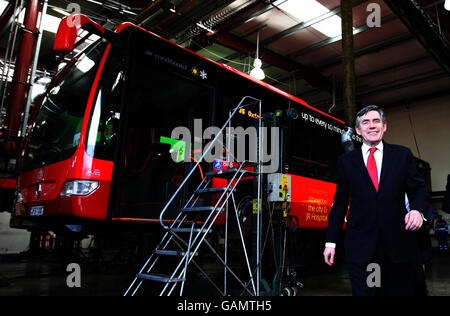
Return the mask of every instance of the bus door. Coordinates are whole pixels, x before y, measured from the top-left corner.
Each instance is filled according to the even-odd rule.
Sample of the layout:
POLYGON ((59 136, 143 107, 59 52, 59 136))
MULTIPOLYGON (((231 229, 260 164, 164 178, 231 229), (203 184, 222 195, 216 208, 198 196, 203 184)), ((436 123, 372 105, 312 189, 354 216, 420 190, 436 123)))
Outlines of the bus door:
MULTIPOLYGON (((194 119, 200 120, 205 128, 210 122, 214 96, 213 89, 200 82, 201 78, 191 76, 192 70, 186 73, 182 55, 182 49, 141 31, 129 29, 128 63, 123 103, 120 115, 121 125, 119 132, 120 144, 116 152, 113 172, 110 205, 110 212, 112 219, 129 219, 151 221, 159 219, 160 212, 194 165, 199 153, 193 153, 191 149, 202 148, 202 137, 194 137, 194 119), (173 131, 177 128, 190 132, 190 141, 182 137, 173 137, 173 131), (198 146, 193 146, 196 141, 198 146)), ((202 165, 174 201, 166 213, 169 218, 176 217, 183 202, 200 183, 205 172, 205 166, 202 165)))

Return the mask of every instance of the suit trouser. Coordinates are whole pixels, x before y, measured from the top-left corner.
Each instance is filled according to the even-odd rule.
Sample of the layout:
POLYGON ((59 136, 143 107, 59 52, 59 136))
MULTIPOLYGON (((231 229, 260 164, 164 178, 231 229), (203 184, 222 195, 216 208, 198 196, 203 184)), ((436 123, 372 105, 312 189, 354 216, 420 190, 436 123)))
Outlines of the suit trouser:
POLYGON ((355 296, 404 296, 423 295, 423 292, 418 293, 418 287, 424 280, 423 271, 419 262, 417 261, 398 263, 391 262, 381 247, 378 246, 373 259, 367 264, 363 264, 347 263, 348 271, 352 287, 352 294, 355 296), (372 263, 378 264, 368 266, 372 263))

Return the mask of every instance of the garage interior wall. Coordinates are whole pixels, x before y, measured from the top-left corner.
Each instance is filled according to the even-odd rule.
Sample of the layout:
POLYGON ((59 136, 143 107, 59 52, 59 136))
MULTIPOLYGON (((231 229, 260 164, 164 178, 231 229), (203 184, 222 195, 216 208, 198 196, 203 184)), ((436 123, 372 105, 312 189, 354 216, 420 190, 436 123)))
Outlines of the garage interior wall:
POLYGON ((403 145, 409 147, 414 155, 419 158, 430 163, 431 169, 432 191, 444 191, 446 187, 447 175, 450 174, 450 96, 448 95, 422 101, 414 102, 406 102, 402 105, 388 108, 385 111, 387 119, 387 129, 384 139, 389 143, 403 145))

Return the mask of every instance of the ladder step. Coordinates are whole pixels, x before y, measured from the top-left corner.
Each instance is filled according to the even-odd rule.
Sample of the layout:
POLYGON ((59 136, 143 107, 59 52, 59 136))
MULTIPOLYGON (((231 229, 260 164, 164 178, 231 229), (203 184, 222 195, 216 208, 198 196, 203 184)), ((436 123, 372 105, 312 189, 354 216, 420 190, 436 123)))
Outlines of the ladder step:
MULTIPOLYGON (((161 255, 176 256, 183 256, 187 253, 185 251, 173 250, 155 250, 155 254, 161 255)), ((198 254, 197 252, 193 255, 197 256, 198 254)))
POLYGON ((185 281, 185 279, 183 278, 172 278, 171 280, 169 275, 156 274, 156 273, 151 274, 139 273, 135 275, 137 276, 136 277, 140 279, 144 279, 154 281, 169 283, 170 282, 176 282, 185 281))
MULTIPOLYGON (((191 228, 173 228, 168 230, 171 230, 172 232, 189 233, 191 232, 191 228)), ((209 231, 205 229, 194 228, 193 231, 194 232, 210 233, 211 231, 210 229, 209 231)))
POLYGON ((256 174, 255 172, 243 169, 239 170, 238 168, 232 168, 228 169, 214 172, 210 172, 206 173, 206 177, 210 177, 227 178, 231 178, 237 173, 249 173, 247 174, 252 175, 256 174))
POLYGON ((195 207, 185 208, 181 209, 181 212, 202 212, 215 210, 213 206, 203 206, 201 207, 195 207))
POLYGON ((227 191, 231 191, 231 188, 221 187, 215 187, 217 188, 213 188, 199 189, 194 191, 194 194, 199 194, 214 193, 227 191))

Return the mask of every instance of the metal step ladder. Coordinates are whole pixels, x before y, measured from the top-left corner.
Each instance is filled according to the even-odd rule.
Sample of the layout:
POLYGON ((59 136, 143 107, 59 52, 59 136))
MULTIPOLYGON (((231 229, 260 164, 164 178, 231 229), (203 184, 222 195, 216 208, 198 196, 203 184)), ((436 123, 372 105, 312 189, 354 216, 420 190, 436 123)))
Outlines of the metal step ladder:
MULTIPOLYGON (((227 295, 226 276, 224 280, 223 290, 213 281, 195 260, 199 253, 200 246, 204 244, 208 247, 224 266, 225 276, 228 272, 240 283, 247 295, 259 295, 259 279, 252 270, 243 238, 242 230, 238 220, 238 228, 243 248, 244 255, 246 260, 249 280, 245 282, 241 280, 228 264, 227 259, 227 248, 223 257, 218 254, 206 237, 212 230, 214 224, 222 213, 225 217, 226 237, 229 219, 228 211, 234 209, 238 218, 234 194, 236 189, 243 177, 258 177, 258 200, 261 196, 260 182, 261 176, 261 159, 258 153, 258 162, 241 162, 238 167, 214 172, 208 172, 175 218, 168 227, 164 217, 165 212, 208 152, 212 149, 214 144, 230 122, 235 113, 240 109, 246 106, 244 102, 248 99, 252 100, 252 104, 259 103, 260 114, 261 118, 261 101, 251 97, 244 97, 239 104, 230 114, 229 118, 213 141, 209 145, 183 182, 165 206, 160 215, 160 223, 165 231, 163 238, 142 267, 127 290, 124 295, 134 296, 145 281, 154 281, 164 284, 159 296, 173 294, 175 290, 179 288, 179 295, 183 294, 188 268, 191 263, 196 266, 209 282, 223 295, 227 295), (220 195, 214 205, 200 205, 200 198, 210 194, 220 195), (227 179, 227 185, 222 187, 211 187, 213 178, 220 178, 227 179), (158 264, 168 258, 176 258, 173 269, 168 269, 167 264, 158 264), (161 273, 162 268, 171 271, 168 273, 161 273), (234 203, 234 207, 229 207, 230 203, 234 203)), ((258 224, 260 211, 258 202, 258 224)))

